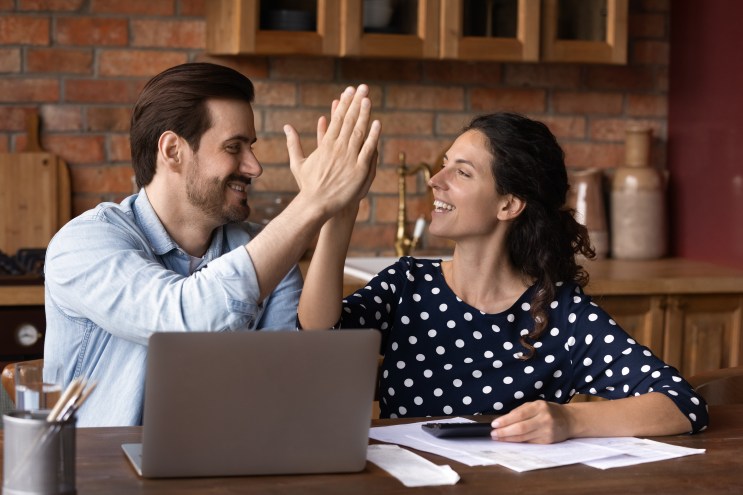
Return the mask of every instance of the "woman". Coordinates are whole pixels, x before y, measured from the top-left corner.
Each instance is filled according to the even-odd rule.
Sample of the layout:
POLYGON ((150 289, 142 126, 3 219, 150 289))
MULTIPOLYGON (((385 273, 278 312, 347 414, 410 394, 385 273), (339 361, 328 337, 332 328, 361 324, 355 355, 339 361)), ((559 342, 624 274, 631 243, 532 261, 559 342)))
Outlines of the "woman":
POLYGON ((500 113, 474 118, 445 154, 442 169, 429 181, 435 198, 430 233, 455 241, 452 261, 424 260, 405 256, 341 303, 342 267, 356 210, 343 212, 324 226, 308 273, 297 316, 303 328, 377 328, 382 331, 384 360, 380 385, 380 408, 382 417, 503 414, 492 421, 492 438, 504 441, 550 443, 573 437, 663 435, 701 431, 709 422, 705 403, 677 372, 636 342, 582 291, 589 276, 576 262, 576 254, 594 257, 585 227, 575 221, 565 202, 568 186, 563 151, 545 125, 516 114, 500 113), (616 400, 569 403, 575 393, 594 395, 616 400))

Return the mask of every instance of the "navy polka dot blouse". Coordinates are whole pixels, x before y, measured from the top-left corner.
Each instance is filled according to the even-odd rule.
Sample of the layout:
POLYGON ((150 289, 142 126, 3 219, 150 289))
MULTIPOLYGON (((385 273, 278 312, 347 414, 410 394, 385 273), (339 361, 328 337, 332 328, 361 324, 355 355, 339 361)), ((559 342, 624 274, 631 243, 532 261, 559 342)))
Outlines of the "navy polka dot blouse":
POLYGON ((586 394, 615 399, 656 391, 667 395, 690 420, 693 433, 705 429, 708 423, 707 404, 680 375, 678 371, 653 355, 649 349, 637 343, 623 330, 575 284, 558 284, 555 300, 550 305, 548 325, 539 341, 535 342, 536 354, 529 360, 518 359, 526 352, 518 340, 534 326, 529 311, 533 288, 528 289, 510 309, 498 314, 485 314, 459 299, 446 284, 439 261, 404 257, 371 280, 369 284, 343 300, 342 328, 376 328, 382 331, 382 353, 384 357, 380 382, 380 408, 382 417, 414 417, 505 413, 526 402, 542 399, 565 404, 576 394, 586 394))

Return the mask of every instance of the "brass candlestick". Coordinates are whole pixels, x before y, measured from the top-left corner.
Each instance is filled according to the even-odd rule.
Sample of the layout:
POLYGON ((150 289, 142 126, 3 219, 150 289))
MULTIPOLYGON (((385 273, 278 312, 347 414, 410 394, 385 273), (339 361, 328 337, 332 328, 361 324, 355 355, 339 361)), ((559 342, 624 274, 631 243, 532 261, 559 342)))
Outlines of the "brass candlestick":
POLYGON ((400 165, 398 168, 398 193, 399 197, 395 249, 397 256, 404 256, 409 254, 416 246, 422 234, 425 227, 425 219, 421 216, 417 221, 412 237, 406 235, 406 177, 417 173, 422 172, 427 184, 431 177, 431 167, 427 164, 422 162, 410 168, 406 164, 406 156, 404 152, 400 152, 399 157, 400 165))

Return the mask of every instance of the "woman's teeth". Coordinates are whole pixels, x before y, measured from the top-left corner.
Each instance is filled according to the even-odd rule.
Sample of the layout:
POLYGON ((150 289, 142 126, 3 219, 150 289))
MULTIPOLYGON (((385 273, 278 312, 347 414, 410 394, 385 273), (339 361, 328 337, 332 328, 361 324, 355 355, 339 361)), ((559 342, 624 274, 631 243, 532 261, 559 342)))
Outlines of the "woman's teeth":
POLYGON ((434 204, 435 209, 438 211, 452 211, 456 209, 454 206, 439 200, 435 200, 433 204, 434 204))

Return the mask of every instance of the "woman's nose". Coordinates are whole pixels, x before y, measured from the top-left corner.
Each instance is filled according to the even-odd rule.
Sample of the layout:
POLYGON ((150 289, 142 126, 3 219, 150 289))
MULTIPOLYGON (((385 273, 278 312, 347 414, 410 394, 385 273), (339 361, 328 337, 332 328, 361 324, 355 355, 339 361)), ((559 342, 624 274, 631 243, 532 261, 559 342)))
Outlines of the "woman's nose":
POLYGON ((434 189, 442 189, 444 181, 443 180, 443 175, 444 169, 441 169, 428 180, 428 186, 434 189))

